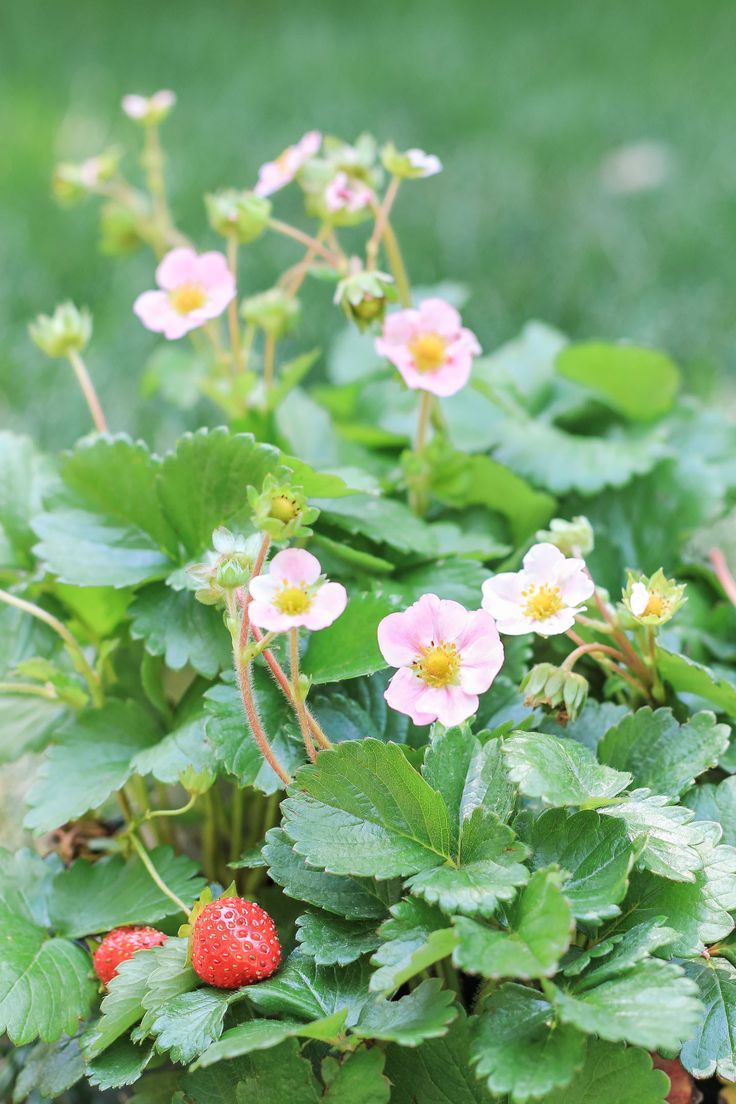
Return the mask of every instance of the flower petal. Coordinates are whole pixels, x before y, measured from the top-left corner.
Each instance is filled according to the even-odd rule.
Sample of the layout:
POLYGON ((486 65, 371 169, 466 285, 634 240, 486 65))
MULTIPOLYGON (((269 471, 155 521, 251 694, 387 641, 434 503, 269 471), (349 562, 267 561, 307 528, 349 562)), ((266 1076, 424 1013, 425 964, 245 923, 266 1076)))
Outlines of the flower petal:
POLYGON ((418 725, 426 725, 432 723, 436 718, 436 714, 420 710, 417 706, 417 700, 425 689, 425 685, 409 669, 404 667, 398 670, 391 680, 384 693, 384 697, 387 703, 392 709, 410 716, 413 722, 418 725))
POLYGON ((453 685, 440 688, 426 687, 418 698, 416 707, 423 712, 435 714, 440 723, 447 727, 451 727, 459 724, 466 720, 476 712, 479 704, 478 697, 474 694, 465 692, 460 686, 453 685))
POLYGON ((310 585, 317 581, 321 573, 321 566, 317 558, 304 549, 294 548, 288 548, 279 552, 270 563, 269 572, 271 576, 290 585, 298 585, 302 584, 310 585))
POLYGON ((156 269, 156 281, 161 288, 169 292, 184 283, 197 283, 197 267, 198 257, 195 251, 187 246, 170 250, 164 257, 156 269))
POLYGON ((317 591, 311 607, 302 617, 302 625, 309 630, 318 630, 326 627, 334 622, 345 610, 347 603, 347 591, 340 583, 327 581, 317 591))

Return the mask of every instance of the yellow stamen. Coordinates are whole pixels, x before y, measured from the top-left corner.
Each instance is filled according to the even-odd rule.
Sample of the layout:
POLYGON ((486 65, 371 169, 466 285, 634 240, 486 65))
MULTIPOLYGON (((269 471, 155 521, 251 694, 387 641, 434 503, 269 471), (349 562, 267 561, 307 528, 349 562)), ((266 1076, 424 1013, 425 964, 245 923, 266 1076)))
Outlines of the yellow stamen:
POLYGON ((666 598, 659 594, 649 591, 647 604, 641 616, 649 616, 662 617, 668 610, 669 604, 666 598))
POLYGON ((280 612, 289 616, 295 616, 304 613, 309 610, 312 604, 312 598, 304 586, 286 586, 273 598, 273 604, 280 612))
POLYGON ((183 284, 169 293, 169 300, 173 308, 179 313, 184 315, 200 308, 206 303, 206 294, 203 288, 197 285, 191 284, 183 284))
POLYGON ((441 688, 451 684, 456 683, 460 667, 460 658, 454 644, 442 642, 422 649, 420 655, 413 664, 413 669, 416 675, 430 687, 441 688))
POLYGON ((524 612, 526 616, 538 621, 545 621, 561 610, 564 605, 559 587, 546 584, 539 585, 529 584, 522 594, 526 601, 524 612))
POLYGON ((418 337, 409 343, 408 348, 413 358, 416 369, 421 373, 434 372, 444 364, 446 359, 446 340, 439 334, 435 332, 429 332, 418 337))

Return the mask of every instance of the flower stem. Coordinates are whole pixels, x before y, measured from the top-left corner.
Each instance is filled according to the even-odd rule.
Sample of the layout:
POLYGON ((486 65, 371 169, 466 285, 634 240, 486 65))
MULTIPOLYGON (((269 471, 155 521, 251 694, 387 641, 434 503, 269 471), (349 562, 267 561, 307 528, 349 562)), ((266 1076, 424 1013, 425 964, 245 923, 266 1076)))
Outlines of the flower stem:
POLYGON ((131 842, 151 878, 161 891, 166 896, 188 917, 190 913, 190 909, 185 904, 166 884, 157 872, 151 859, 142 843, 133 830, 128 833, 131 842))
POLYGON ((51 627, 62 639, 76 669, 84 678, 88 686, 94 705, 100 707, 103 703, 104 698, 100 682, 99 675, 95 672, 86 659, 79 643, 69 630, 61 621, 45 610, 31 602, 16 596, 0 588, 0 601, 27 613, 51 627))
POLYGON ((108 428, 105 416, 91 378, 82 358, 77 350, 71 349, 68 353, 68 358, 73 368, 78 382, 88 406, 95 426, 98 432, 107 434, 108 428))
POLYGON ((289 632, 290 638, 290 661, 292 696, 295 710, 299 723, 301 732, 309 758, 312 762, 316 762, 316 753, 307 718, 304 700, 299 681, 299 659, 298 628, 291 628, 289 632))
POLYGON ((729 601, 736 606, 736 582, 728 567, 724 554, 720 549, 715 548, 710 551, 709 557, 715 573, 729 601))
POLYGON ((383 238, 390 213, 398 192, 401 181, 399 177, 392 176, 382 202, 376 211, 374 228, 366 247, 366 267, 369 272, 375 270, 379 247, 383 238))
POLYGON ((383 233, 383 241, 390 268, 395 280, 399 301, 403 307, 410 308, 412 304, 410 284, 399 245, 391 224, 387 218, 383 233))
POLYGON ((167 203, 163 169, 164 160, 161 146, 158 125, 150 124, 145 127, 145 142, 143 158, 148 188, 152 198, 155 218, 161 238, 165 241, 171 228, 171 219, 167 203))
POLYGON ((183 815, 190 811, 194 806, 199 798, 197 794, 191 796, 187 802, 182 806, 174 809, 154 810, 148 809, 144 816, 144 820, 148 821, 154 818, 163 817, 175 817, 183 815))
POLYGON ((236 785, 233 790, 232 813, 231 823, 229 856, 230 862, 235 862, 240 856, 242 848, 242 840, 244 821, 244 792, 236 785))
MULTIPOLYGON (((228 321, 231 349, 233 374, 236 375, 243 367, 240 337, 240 329, 238 317, 238 304, 237 292, 228 305, 228 321)), ((237 262, 238 244, 237 239, 233 233, 227 239, 227 253, 228 265, 237 285, 237 262)))
POLYGON ((327 260, 337 269, 341 266, 343 258, 336 252, 331 251, 319 240, 280 220, 271 218, 268 223, 271 229, 283 235, 291 238, 312 249, 327 260))
POLYGON ((53 689, 48 686, 35 683, 4 681, 0 683, 0 694, 31 696, 37 697, 52 701, 60 702, 61 700, 53 689))
POLYGON ((578 659, 584 655, 590 653, 596 653, 609 655, 624 662, 625 658, 620 651, 612 647, 595 642, 589 643, 582 643, 568 655, 561 665, 561 669, 565 671, 572 671, 578 659))
POLYGON ((274 334, 268 333, 265 338, 263 366, 263 377, 266 393, 269 393, 273 387, 275 374, 275 358, 277 338, 274 334))
MULTIPOLYGON (((432 394, 427 391, 422 391, 420 401, 414 451, 417 457, 421 457, 426 447, 432 404, 432 394)), ((410 497, 410 504, 415 513, 422 515, 426 510, 426 480, 423 473, 420 473, 420 484, 413 487, 410 497)))
MULTIPOLYGON (((291 685, 286 675, 278 661, 270 650, 264 649, 262 653, 272 673, 284 695, 290 703, 294 705, 291 685)), ((328 749, 332 747, 331 742, 305 703, 305 711, 312 734, 321 748, 328 749)), ((251 626, 251 630, 257 642, 261 643, 263 639, 259 631, 255 626, 251 626)))

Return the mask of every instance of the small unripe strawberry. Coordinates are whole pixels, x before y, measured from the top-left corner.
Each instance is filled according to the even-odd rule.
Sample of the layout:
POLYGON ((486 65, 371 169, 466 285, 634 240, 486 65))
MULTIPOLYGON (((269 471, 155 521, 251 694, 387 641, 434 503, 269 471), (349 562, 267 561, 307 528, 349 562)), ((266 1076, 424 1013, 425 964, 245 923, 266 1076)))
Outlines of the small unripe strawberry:
POLYGON ((255 903, 236 897, 223 897, 205 906, 195 921, 192 944, 192 965, 198 976, 209 985, 225 989, 234 989, 265 979, 275 972, 281 962, 281 950, 274 923, 270 916, 255 903))
POLYGON ((93 964, 98 977, 106 986, 116 974, 118 965, 132 957, 137 951, 160 945, 168 939, 167 935, 152 927, 140 926, 129 926, 114 929, 105 936, 93 955, 93 964))

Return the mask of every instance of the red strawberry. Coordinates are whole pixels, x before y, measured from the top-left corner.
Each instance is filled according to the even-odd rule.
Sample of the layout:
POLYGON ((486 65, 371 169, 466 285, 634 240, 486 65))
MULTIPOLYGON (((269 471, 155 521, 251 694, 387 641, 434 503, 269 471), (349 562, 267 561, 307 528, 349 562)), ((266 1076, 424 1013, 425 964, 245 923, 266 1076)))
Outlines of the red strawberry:
POLYGON ((152 927, 140 926, 130 926, 115 928, 105 936, 95 952, 93 958, 94 968, 100 980, 107 985, 116 974, 119 965, 133 956, 137 951, 159 945, 167 940, 168 936, 152 927))
POLYGON ((192 964, 197 975, 208 984, 222 989, 234 989, 265 979, 275 972, 281 962, 281 950, 274 923, 270 916, 255 903, 236 897, 224 897, 206 905, 195 921, 192 942, 192 964))

